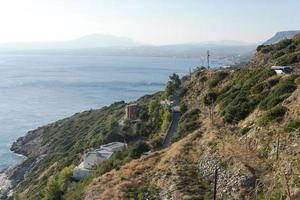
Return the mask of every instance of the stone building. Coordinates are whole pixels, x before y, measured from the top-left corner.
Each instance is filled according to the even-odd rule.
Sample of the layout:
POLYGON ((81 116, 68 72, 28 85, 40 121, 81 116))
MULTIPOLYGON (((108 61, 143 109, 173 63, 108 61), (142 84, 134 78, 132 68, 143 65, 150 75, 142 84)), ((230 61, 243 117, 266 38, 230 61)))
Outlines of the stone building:
POLYGON ((139 112, 141 107, 139 104, 135 103, 136 104, 130 104, 126 106, 125 111, 125 119, 130 120, 137 120, 139 116, 139 112))

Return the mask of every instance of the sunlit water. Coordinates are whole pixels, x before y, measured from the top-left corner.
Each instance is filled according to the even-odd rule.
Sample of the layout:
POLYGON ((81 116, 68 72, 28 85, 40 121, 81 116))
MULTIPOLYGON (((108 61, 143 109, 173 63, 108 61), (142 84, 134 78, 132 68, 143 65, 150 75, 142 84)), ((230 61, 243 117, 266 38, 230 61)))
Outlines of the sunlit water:
POLYGON ((102 56, 68 56, 46 55, 2 55, 0 58, 0 170, 17 163, 23 158, 9 151, 12 142, 29 131, 43 125, 71 115, 77 112, 83 111, 92 108, 99 108, 119 100, 131 101, 145 94, 149 94, 162 89, 170 74, 174 72, 178 73, 182 75, 188 73, 189 69, 199 65, 200 61, 196 59, 163 58, 143 57, 124 57, 102 56))

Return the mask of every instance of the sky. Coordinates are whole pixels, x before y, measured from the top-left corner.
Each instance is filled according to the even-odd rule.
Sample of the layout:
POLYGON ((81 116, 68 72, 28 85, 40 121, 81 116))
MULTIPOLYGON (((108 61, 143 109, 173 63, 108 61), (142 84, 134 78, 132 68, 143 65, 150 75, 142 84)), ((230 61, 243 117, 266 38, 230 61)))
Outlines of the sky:
POLYGON ((198 42, 211 41, 234 40, 249 42, 258 42, 266 40, 278 31, 289 30, 300 30, 300 0, 0 0, 0 43, 13 42, 20 42, 66 40, 74 39, 88 34, 101 33, 129 37, 139 42, 153 44, 164 44, 198 42))

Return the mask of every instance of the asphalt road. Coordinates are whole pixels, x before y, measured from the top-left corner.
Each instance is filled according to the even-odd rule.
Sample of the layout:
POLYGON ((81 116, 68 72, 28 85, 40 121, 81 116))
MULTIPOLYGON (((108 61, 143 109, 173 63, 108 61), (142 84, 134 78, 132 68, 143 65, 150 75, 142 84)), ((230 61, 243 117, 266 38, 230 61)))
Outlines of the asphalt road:
MULTIPOLYGON (((170 141, 172 137, 175 132, 178 125, 178 123, 180 119, 181 113, 177 111, 173 111, 172 114, 172 118, 168 129, 165 137, 163 141, 162 148, 166 148, 170 145, 170 141)), ((179 106, 179 100, 180 102, 179 96, 177 92, 174 92, 173 94, 174 102, 174 106, 179 106)))

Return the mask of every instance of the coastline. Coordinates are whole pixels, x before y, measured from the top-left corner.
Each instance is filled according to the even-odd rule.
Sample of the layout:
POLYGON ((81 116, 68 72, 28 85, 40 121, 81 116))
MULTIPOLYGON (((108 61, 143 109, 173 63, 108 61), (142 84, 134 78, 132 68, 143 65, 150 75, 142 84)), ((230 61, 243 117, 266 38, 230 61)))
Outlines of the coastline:
POLYGON ((0 199, 6 199, 12 196, 13 192, 13 187, 12 182, 9 178, 8 172, 6 172, 10 169, 9 168, 5 170, 2 170, 0 173, 0 199))

